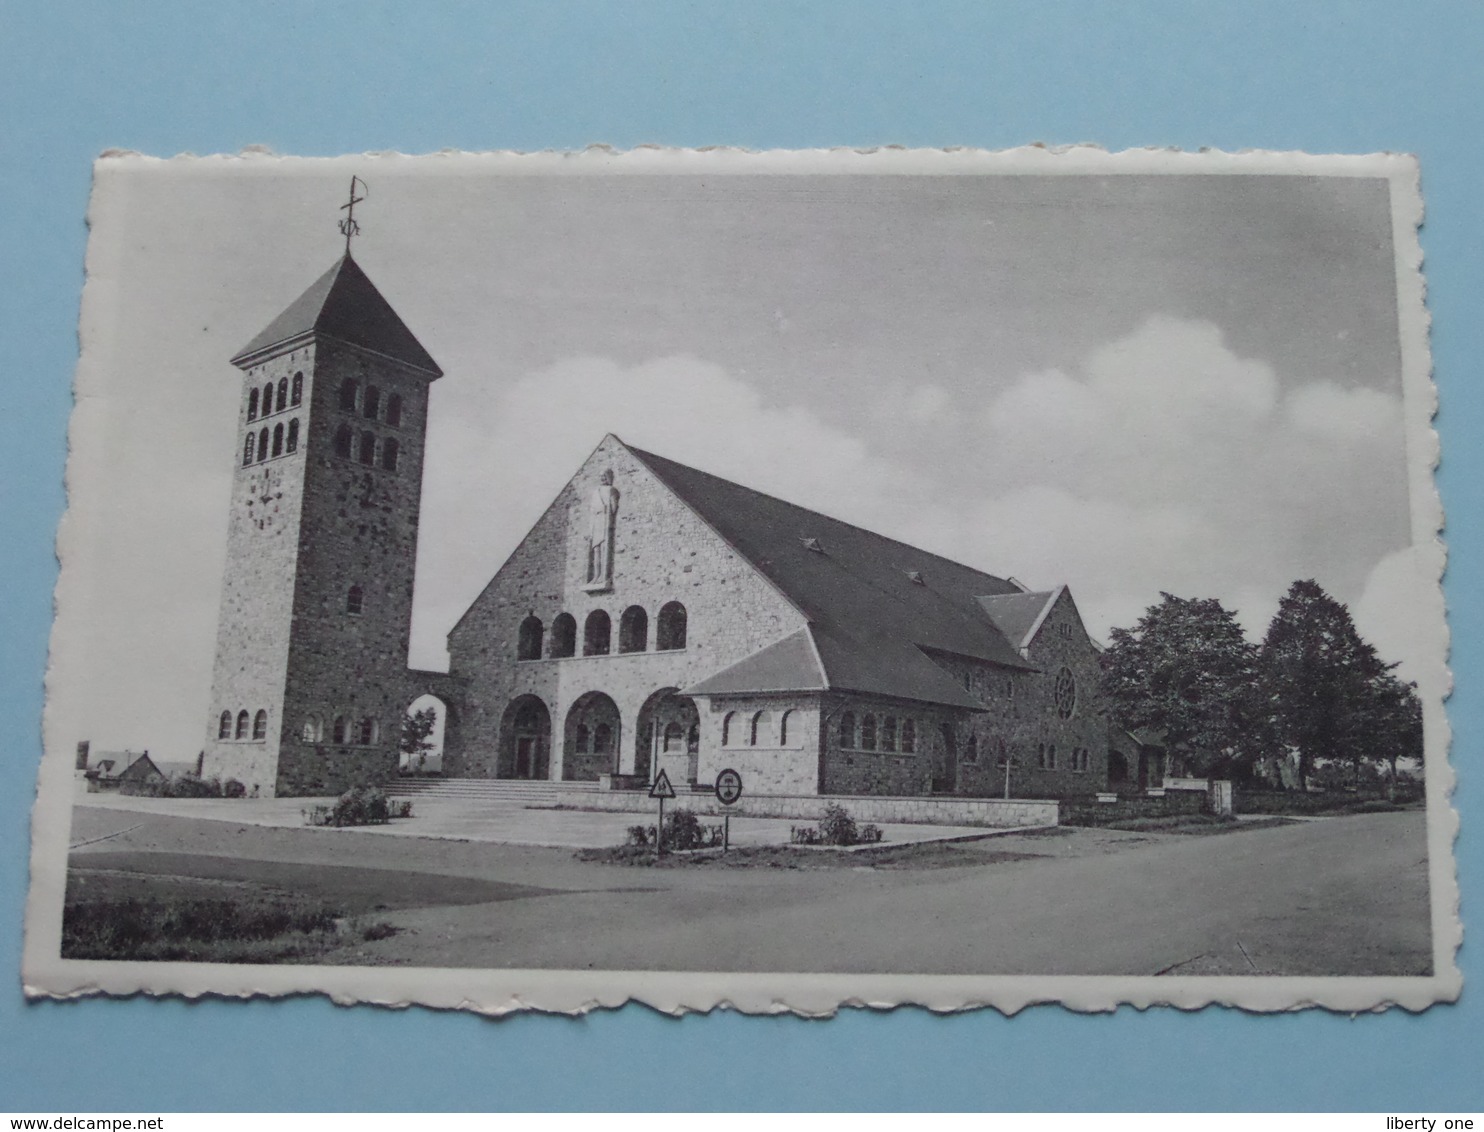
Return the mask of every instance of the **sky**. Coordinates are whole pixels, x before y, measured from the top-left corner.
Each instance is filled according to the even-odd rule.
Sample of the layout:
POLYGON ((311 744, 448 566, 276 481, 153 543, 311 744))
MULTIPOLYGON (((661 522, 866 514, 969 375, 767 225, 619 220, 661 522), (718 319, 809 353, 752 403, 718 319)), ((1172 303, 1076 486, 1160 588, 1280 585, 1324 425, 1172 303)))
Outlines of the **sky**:
POLYGON ((344 249, 336 226, 351 171, 369 182, 355 257, 447 374, 433 386, 410 662, 443 668, 443 636, 604 434, 1031 585, 1069 584, 1093 635, 1132 624, 1161 591, 1223 600, 1258 640, 1289 583, 1310 576, 1351 607, 1361 631, 1408 675, 1435 632, 1409 510, 1390 194, 1384 178, 1281 175, 747 175, 693 159, 683 175, 609 174, 434 155, 422 159, 103 161, 95 181, 54 655, 49 676, 48 742, 193 755, 205 732, 241 376, 226 360, 318 277, 344 249))

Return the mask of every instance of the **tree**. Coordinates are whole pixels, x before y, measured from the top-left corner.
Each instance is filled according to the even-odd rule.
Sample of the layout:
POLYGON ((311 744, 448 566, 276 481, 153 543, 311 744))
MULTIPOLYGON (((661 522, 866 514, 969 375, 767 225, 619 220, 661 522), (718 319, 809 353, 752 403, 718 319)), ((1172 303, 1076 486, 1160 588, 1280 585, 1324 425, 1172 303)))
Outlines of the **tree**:
POLYGON ((1356 630, 1347 607, 1327 594, 1313 579, 1293 582, 1268 628, 1260 653, 1265 703, 1270 723, 1283 742, 1298 752, 1300 783, 1306 787, 1317 760, 1347 760, 1353 764, 1355 782, 1359 781, 1361 763, 1376 750, 1374 730, 1392 693, 1384 679, 1390 671, 1356 630))
POLYGON ((1401 680, 1388 670, 1372 683, 1365 722, 1366 756, 1389 766, 1388 794, 1393 796, 1398 779, 1398 763, 1401 758, 1410 758, 1420 763, 1424 757, 1422 706, 1413 684, 1401 680))
POLYGON ((404 715, 399 746, 401 753, 407 756, 409 770, 420 773, 425 763, 427 754, 435 745, 430 738, 437 724, 437 708, 429 707, 404 715))
POLYGON ((1206 775, 1229 774, 1249 764, 1256 753, 1254 721, 1257 682, 1256 649, 1246 638, 1233 613, 1215 599, 1183 599, 1163 592, 1159 603, 1148 608, 1133 629, 1114 628, 1110 634, 1110 646, 1103 656, 1103 684, 1115 722, 1124 729, 1153 728, 1164 731, 1169 751, 1180 754, 1189 768, 1206 775))

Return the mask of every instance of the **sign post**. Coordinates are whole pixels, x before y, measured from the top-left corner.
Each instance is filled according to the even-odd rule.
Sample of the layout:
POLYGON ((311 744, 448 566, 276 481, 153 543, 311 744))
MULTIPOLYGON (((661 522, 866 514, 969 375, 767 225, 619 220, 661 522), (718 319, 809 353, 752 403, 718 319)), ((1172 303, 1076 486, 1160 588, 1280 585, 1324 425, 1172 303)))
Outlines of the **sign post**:
MULTIPOLYGON (((740 773, 728 767, 717 774, 714 788, 717 799, 725 807, 730 807, 741 797, 743 790, 740 773)), ((728 808, 724 811, 723 840, 723 854, 729 850, 730 812, 728 808)))
POLYGON ((1010 787, 1011 770, 1013 763, 1008 754, 999 765, 1003 768, 1005 773, 1004 782, 1004 792, 1003 796, 1007 800, 1011 798, 1010 787))
POLYGON ((674 799, 676 795, 665 770, 661 769, 649 791, 649 797, 658 800, 658 820, 656 828, 656 847, 657 855, 662 855, 664 850, 664 804, 666 799, 674 799))

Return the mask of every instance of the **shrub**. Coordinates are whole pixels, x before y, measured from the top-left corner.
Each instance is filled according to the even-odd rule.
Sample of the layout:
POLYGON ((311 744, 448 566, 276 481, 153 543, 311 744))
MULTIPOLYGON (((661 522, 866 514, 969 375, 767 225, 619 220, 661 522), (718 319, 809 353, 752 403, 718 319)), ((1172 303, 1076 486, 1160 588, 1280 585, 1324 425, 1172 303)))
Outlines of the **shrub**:
MULTIPOLYGON (((679 851, 719 847, 722 843, 722 827, 718 825, 703 825, 694 813, 685 809, 677 809, 666 816, 664 828, 664 848, 679 851)), ((634 825, 627 828, 625 845, 637 847, 655 846, 657 842, 657 826, 634 825)))
POLYGON ((227 780, 222 789, 222 796, 228 798, 242 798, 246 796, 247 791, 245 785, 239 780, 233 778, 227 780))
POLYGON ((220 797, 224 794, 222 786, 218 778, 202 778, 190 772, 182 772, 161 786, 161 796, 184 798, 220 797))
POLYGON ((790 840, 792 844, 812 845, 845 846, 880 843, 883 838, 883 831, 873 823, 858 827, 848 811, 837 803, 830 803, 826 807, 820 820, 816 826, 790 826, 790 840))
POLYGON ((380 787, 360 786, 347 791, 330 806, 318 805, 302 812, 308 824, 318 826, 355 826, 386 823, 393 817, 411 817, 411 802, 390 802, 380 787))
POLYGON ((640 824, 628 826, 626 844, 633 846, 645 846, 652 844, 654 827, 640 824))

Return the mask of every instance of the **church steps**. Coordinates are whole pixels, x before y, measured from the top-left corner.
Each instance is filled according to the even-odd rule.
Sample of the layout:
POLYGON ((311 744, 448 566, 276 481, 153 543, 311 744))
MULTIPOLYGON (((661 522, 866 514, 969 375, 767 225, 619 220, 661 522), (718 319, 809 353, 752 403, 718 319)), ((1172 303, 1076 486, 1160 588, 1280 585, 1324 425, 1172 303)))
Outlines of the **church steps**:
POLYGON ((416 799, 422 798, 552 805, 565 801, 578 802, 583 796, 598 792, 595 782, 574 782, 504 779, 397 779, 388 784, 385 791, 391 797, 416 799))

